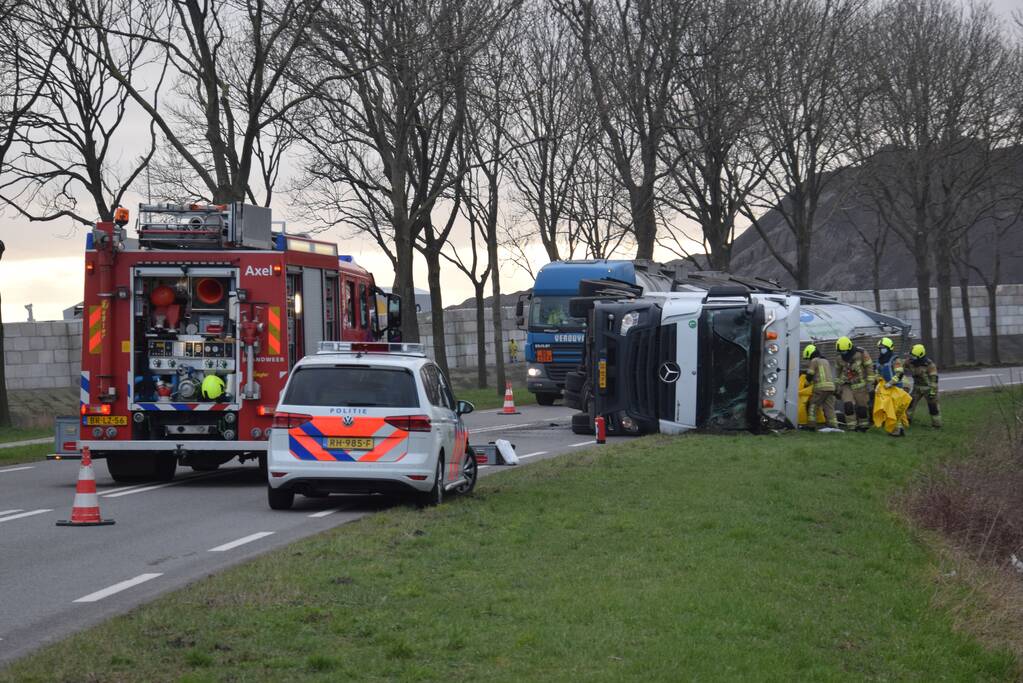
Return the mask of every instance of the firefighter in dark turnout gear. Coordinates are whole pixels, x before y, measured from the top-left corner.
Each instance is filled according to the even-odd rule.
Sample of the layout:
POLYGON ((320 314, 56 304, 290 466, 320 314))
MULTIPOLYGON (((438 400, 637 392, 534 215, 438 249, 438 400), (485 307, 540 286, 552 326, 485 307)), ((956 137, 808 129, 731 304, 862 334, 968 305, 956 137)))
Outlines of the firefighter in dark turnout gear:
POLYGON ((834 374, 830 362, 820 355, 815 345, 808 343, 803 352, 803 359, 810 361, 805 372, 807 381, 812 387, 812 393, 807 406, 807 430, 817 430, 817 409, 823 410, 827 428, 837 429, 838 425, 835 407, 835 389, 834 374))
POLYGON ((836 382, 844 408, 846 430, 867 431, 870 427, 869 411, 870 397, 870 390, 876 381, 873 363, 869 355, 864 349, 854 346, 849 337, 840 337, 835 344, 839 355, 836 364, 836 382))
POLYGON ((925 348, 923 344, 917 344, 912 347, 908 367, 913 378, 912 401, 907 411, 911 423, 917 406, 922 400, 926 400, 931 418, 932 427, 937 428, 942 427, 942 422, 938 400, 938 372, 935 363, 927 357, 925 348))

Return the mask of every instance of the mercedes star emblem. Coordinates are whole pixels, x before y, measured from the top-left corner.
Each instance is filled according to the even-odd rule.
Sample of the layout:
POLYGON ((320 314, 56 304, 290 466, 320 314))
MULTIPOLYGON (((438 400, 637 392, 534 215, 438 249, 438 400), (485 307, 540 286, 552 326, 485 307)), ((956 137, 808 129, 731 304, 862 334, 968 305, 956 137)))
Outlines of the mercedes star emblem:
POLYGON ((667 361, 661 365, 658 372, 660 380, 665 383, 671 384, 676 382, 679 378, 681 374, 681 370, 678 364, 672 361, 667 361))

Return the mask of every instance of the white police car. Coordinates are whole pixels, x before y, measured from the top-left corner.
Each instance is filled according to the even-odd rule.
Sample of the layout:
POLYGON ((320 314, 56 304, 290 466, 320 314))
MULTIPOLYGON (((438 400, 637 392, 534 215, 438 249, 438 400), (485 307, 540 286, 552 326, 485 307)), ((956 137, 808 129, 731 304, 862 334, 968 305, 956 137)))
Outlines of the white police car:
POLYGON ((474 488, 478 474, 477 463, 468 446, 468 432, 460 416, 473 411, 473 404, 455 400, 449 384, 440 369, 425 356, 421 345, 374 342, 322 342, 318 353, 301 359, 293 369, 275 412, 267 459, 268 501, 272 509, 290 509, 296 493, 318 498, 331 493, 386 493, 413 494, 422 504, 438 504, 447 492, 468 493, 474 488))

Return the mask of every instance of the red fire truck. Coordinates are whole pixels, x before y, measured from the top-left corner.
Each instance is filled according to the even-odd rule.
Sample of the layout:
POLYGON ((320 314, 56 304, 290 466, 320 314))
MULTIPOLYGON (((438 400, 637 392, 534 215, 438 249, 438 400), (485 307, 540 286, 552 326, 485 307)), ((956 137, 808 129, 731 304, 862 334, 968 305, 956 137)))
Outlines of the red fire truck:
POLYGON ((196 470, 212 470, 234 458, 264 460, 274 408, 291 367, 324 340, 371 341, 386 335, 394 341, 400 324, 401 304, 397 297, 378 290, 371 273, 337 252, 337 245, 273 230, 270 209, 239 203, 227 205, 182 204, 141 204, 136 238, 127 237, 128 210, 118 209, 114 222, 100 222, 86 239, 79 447, 89 447, 93 457, 105 458, 112 477, 118 481, 171 480, 179 462, 196 470), (377 319, 377 297, 386 298, 386 321, 377 319))

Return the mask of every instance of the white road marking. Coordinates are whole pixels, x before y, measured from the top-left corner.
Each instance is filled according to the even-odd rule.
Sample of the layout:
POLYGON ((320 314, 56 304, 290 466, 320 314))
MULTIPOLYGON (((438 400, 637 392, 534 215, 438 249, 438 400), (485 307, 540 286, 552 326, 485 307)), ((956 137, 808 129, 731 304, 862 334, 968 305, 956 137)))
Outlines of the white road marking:
POLYGON ((322 518, 330 515, 338 511, 338 507, 329 509, 310 514, 309 513, 308 517, 313 518, 322 518))
POLYGON ((0 449, 14 448, 32 445, 39 445, 49 443, 53 443, 53 437, 45 437, 43 438, 39 438, 13 442, 9 442, 0 444, 0 449))
POLYGON ((258 532, 236 540, 210 549, 209 552, 224 552, 240 546, 263 538, 274 534, 274 532, 258 532))
POLYGON ((139 488, 145 484, 135 484, 135 485, 119 487, 106 490, 101 490, 98 495, 103 496, 120 492, 134 489, 139 488))
POLYGON ((83 603, 96 602, 119 592, 156 578, 162 576, 162 573, 145 573, 136 577, 118 583, 77 599, 72 602, 77 603, 83 603))
POLYGON ((970 390, 984 388, 990 388, 990 385, 984 384, 978 385, 973 385, 958 387, 952 387, 951 389, 956 391, 963 390, 970 390))
POLYGON ((996 374, 979 374, 977 375, 947 375, 947 381, 966 380, 986 378, 995 377, 1000 376, 996 374))
POLYGON ((231 473, 231 470, 216 472, 199 476, 177 479, 170 482, 140 487, 127 487, 124 489, 116 489, 112 491, 99 494, 100 497, 114 498, 161 489, 167 487, 189 482, 206 479, 231 473))
POLYGON ((524 423, 517 423, 506 425, 500 425, 478 428, 469 430, 470 434, 475 434, 528 427, 544 425, 552 423, 558 423, 563 418, 553 418, 549 420, 535 421, 524 423))
POLYGON ((22 509, 12 509, 8 510, 0 511, 0 517, 10 514, 16 513, 22 511, 22 509))
POLYGON ((8 472, 12 472, 33 469, 35 466, 22 466, 20 467, 15 467, 3 469, 0 469, 0 473, 8 472))
POLYGON ((37 515, 52 512, 52 509, 39 509, 22 513, 10 515, 5 517, 0 517, 0 523, 37 515))
POLYGON ((589 440, 591 441, 587 441, 574 444, 570 444, 569 447, 579 447, 594 444, 597 442, 594 440, 589 440))

